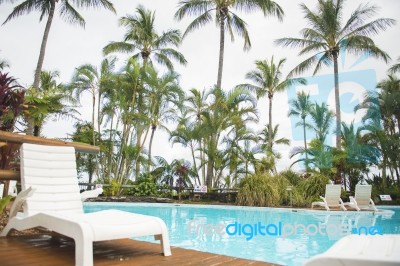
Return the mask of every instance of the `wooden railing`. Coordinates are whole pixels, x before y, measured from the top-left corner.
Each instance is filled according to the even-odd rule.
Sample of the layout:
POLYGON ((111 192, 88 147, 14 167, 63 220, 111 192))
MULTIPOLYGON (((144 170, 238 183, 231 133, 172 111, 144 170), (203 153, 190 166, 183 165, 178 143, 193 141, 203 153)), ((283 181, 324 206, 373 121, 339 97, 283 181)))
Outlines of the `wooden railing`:
MULTIPOLYGON (((15 133, 0 131, 0 147, 3 147, 9 143, 18 144, 28 143, 35 144, 45 145, 60 146, 70 146, 74 147, 77 152, 90 153, 95 154, 99 152, 101 148, 94 146, 88 144, 75 142, 68 142, 59 140, 49 139, 33 136, 27 135, 23 135, 15 133)), ((12 170, 4 169, 0 169, 0 181, 16 180, 19 181, 20 179, 20 172, 12 170)), ((8 191, 8 181, 5 186, 4 191, 8 191)))

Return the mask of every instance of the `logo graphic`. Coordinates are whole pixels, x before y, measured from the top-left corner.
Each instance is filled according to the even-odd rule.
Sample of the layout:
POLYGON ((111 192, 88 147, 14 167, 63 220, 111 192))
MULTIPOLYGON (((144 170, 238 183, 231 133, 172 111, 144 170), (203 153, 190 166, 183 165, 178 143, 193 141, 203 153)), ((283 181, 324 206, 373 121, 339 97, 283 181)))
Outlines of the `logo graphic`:
POLYGON ((208 237, 217 236, 221 237, 225 236, 238 237, 243 237, 248 241, 258 236, 261 237, 269 236, 287 238, 285 237, 296 235, 303 235, 312 236, 319 235, 331 237, 339 237, 351 234, 366 235, 383 235, 383 229, 379 226, 351 226, 346 223, 316 224, 311 223, 306 225, 301 223, 293 223, 295 224, 281 222, 275 223, 264 223, 260 222, 254 223, 247 223, 243 224, 236 222, 230 223, 226 225, 222 223, 214 224, 204 224, 199 221, 193 220, 188 223, 188 235, 193 234, 196 236, 201 236, 203 235, 208 237))

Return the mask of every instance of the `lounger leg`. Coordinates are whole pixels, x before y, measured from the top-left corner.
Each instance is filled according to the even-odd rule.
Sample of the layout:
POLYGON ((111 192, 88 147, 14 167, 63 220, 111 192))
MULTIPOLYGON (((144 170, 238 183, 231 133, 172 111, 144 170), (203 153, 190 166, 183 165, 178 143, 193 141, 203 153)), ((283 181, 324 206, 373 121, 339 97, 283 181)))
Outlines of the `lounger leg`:
POLYGON ((164 256, 169 256, 171 255, 171 251, 170 247, 169 240, 168 236, 159 235, 155 235, 155 240, 160 240, 161 247, 164 254, 164 256))
POLYGON ((4 237, 8 235, 9 231, 13 228, 9 225, 11 224, 7 224, 3 229, 1 232, 0 236, 4 237))
POLYGON ((93 242, 91 241, 85 241, 82 239, 75 239, 75 265, 78 266, 93 266, 93 242))

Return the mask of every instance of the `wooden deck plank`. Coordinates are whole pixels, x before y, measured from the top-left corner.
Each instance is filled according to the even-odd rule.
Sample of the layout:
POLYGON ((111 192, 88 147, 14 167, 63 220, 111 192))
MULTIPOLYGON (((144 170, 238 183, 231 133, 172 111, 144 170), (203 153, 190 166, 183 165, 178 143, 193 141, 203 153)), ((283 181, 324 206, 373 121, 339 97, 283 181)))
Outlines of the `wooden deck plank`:
MULTIPOLYGON (((245 265, 260 266, 277 265, 268 263, 248 260, 203 252, 173 247, 172 248, 172 256, 166 257, 162 255, 160 245, 152 243, 127 239, 120 240, 94 242, 94 266, 116 266, 139 265, 148 266, 157 265, 161 266, 178 265, 207 265, 226 266, 245 265)), ((68 237, 57 235, 46 235, 0 237, 0 265, 5 266, 16 266, 20 265, 29 266, 69 266, 74 265, 75 259, 75 250, 74 241, 68 237)))

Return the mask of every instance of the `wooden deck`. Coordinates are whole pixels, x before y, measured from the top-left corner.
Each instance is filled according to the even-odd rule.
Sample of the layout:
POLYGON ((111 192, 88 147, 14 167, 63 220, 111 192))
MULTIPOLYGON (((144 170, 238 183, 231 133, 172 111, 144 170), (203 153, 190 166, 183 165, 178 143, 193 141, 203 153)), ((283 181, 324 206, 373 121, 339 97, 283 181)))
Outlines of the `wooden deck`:
MULTIPOLYGON (((123 240, 105 241, 94 243, 94 266, 144 265, 210 265, 223 265, 235 266, 247 265, 258 266, 277 265, 267 263, 242 259, 220 255, 172 247, 172 256, 166 257, 162 256, 160 245, 141 241, 136 241, 128 239, 123 240)), ((20 265, 27 266, 55 266, 66 266, 74 265, 75 253, 74 241, 72 239, 58 235, 40 234, 42 235, 0 237, 0 265, 5 266, 16 266, 20 265)))

